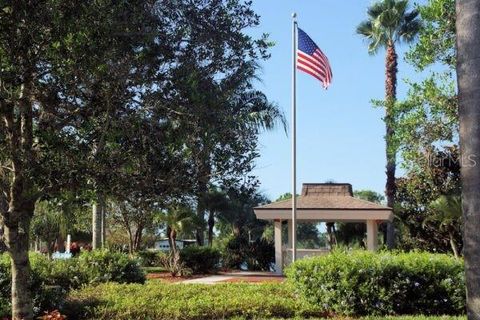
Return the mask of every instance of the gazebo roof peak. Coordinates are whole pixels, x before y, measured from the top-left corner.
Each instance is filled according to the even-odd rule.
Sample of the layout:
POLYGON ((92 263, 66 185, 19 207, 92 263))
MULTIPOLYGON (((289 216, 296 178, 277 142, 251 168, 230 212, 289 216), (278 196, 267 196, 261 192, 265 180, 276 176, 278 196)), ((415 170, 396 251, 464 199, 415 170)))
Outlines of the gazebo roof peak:
POLYGON ((302 196, 306 197, 309 196, 323 197, 328 196, 353 196, 352 185, 348 183, 304 183, 302 186, 302 196))

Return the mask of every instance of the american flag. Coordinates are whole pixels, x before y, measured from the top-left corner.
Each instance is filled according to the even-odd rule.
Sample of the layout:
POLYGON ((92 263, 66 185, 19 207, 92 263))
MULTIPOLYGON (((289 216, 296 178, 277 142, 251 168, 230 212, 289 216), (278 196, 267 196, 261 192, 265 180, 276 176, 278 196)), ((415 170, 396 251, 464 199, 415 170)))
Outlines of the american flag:
POLYGON ((322 82, 324 88, 326 89, 330 84, 333 76, 329 62, 326 56, 309 36, 302 30, 298 27, 298 39, 297 62, 297 68, 311 75, 322 82))

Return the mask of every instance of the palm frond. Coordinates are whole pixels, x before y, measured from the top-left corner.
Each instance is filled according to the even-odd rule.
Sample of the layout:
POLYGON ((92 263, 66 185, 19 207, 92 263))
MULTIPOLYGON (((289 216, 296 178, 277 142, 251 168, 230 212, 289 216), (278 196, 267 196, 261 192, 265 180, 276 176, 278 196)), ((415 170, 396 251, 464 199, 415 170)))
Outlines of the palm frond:
POLYGON ((402 25, 400 29, 397 34, 398 34, 398 40, 408 43, 413 41, 416 37, 418 33, 423 26, 422 22, 418 19, 416 19, 402 25))
POLYGON ((372 24, 373 23, 369 20, 365 20, 367 21, 363 21, 357 26, 356 33, 364 36, 368 38, 370 38, 372 37, 374 32, 372 24))

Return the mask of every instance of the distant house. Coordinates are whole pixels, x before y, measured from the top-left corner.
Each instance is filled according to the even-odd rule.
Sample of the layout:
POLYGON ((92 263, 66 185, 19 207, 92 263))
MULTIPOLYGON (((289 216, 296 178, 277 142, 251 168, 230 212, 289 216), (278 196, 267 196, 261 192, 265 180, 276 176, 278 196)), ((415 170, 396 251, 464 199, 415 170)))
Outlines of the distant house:
MULTIPOLYGON (((162 239, 160 240, 155 242, 154 247, 153 249, 161 251, 169 251, 170 249, 170 244, 168 240, 169 239, 162 239)), ((195 245, 196 241, 197 240, 191 239, 177 239, 176 241, 176 245, 178 249, 182 249, 187 246, 191 245, 195 245)))

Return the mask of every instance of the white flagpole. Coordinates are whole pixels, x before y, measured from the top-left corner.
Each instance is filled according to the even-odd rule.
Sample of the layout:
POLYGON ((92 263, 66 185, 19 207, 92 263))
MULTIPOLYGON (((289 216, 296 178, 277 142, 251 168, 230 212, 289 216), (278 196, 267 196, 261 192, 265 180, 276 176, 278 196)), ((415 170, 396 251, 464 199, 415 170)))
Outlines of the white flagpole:
POLYGON ((292 27, 293 57, 292 80, 292 236, 292 263, 296 260, 296 204, 296 77, 297 61, 296 57, 297 45, 297 26, 296 13, 293 13, 292 16, 293 22, 292 27))

